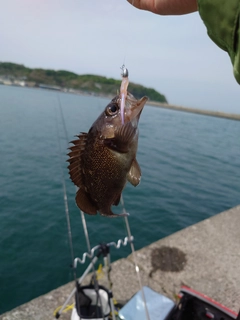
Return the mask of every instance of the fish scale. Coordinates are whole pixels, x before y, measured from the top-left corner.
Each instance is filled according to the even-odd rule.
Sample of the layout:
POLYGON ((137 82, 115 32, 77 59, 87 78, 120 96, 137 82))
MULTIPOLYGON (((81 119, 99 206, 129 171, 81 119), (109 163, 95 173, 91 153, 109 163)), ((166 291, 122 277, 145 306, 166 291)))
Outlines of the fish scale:
POLYGON ((126 180, 126 174, 131 166, 131 162, 127 171, 122 169, 118 164, 118 160, 112 151, 103 146, 102 142, 98 140, 95 144, 93 149, 89 148, 86 149, 86 154, 88 154, 87 161, 84 162, 84 166, 86 170, 84 177, 84 182, 87 189, 89 193, 94 194, 94 200, 97 202, 99 207, 104 206, 105 198, 108 197, 112 203, 113 203, 120 194, 116 194, 115 188, 117 191, 119 187, 119 181, 121 181, 124 187, 126 180), (94 173, 91 176, 87 174, 90 170, 94 173))

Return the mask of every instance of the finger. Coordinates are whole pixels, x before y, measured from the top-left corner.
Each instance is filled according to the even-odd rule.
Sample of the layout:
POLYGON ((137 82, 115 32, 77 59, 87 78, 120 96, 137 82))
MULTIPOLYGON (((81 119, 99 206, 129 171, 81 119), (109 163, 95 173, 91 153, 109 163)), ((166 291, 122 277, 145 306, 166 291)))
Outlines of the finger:
POLYGON ((142 10, 146 10, 149 11, 154 12, 154 5, 155 1, 153 0, 126 0, 135 7, 142 10))
POLYGON ((161 15, 178 15, 190 13, 197 11, 197 0, 127 0, 128 2, 137 8, 143 10, 151 11, 152 12, 161 15))

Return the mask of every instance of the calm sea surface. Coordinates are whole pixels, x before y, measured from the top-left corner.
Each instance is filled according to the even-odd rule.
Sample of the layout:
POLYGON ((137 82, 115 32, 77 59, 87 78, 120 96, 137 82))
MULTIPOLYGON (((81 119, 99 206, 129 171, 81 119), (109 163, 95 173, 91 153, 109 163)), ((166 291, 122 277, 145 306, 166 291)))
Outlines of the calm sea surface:
MULTIPOLYGON (((0 86, 0 150, 1 154, 0 187, 0 314, 51 290, 73 279, 70 267, 71 262, 63 197, 62 176, 66 181, 68 200, 72 229, 75 256, 81 256, 83 252, 87 251, 79 212, 74 202, 75 188, 69 180, 66 159, 67 148, 66 133, 70 142, 80 131, 87 131, 109 100, 95 97, 87 97, 34 89, 0 86), (62 120, 60 104, 66 128, 62 120)), ((240 198, 240 122, 168 110, 146 106, 140 120, 140 129, 138 161, 142 169, 142 182, 136 189, 129 184, 124 191, 125 206, 130 215, 129 221, 132 233, 135 238, 135 247, 138 249, 174 232, 239 204, 240 198)), ((98 216, 86 216, 92 246, 104 241, 115 241, 126 236, 126 232, 123 219, 109 219, 98 216)), ((112 249, 112 259, 118 259, 131 253, 129 247, 121 250, 112 249)))

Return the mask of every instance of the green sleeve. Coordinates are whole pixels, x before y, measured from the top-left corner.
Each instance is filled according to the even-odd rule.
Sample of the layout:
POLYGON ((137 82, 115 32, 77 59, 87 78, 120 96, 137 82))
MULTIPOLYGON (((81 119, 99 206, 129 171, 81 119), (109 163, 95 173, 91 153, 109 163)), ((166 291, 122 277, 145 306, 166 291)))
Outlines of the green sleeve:
POLYGON ((198 7, 200 15, 207 29, 209 37, 216 43, 219 47, 228 52, 230 58, 233 65, 233 69, 234 75, 238 83, 240 84, 240 17, 240 0, 198 0, 198 7))

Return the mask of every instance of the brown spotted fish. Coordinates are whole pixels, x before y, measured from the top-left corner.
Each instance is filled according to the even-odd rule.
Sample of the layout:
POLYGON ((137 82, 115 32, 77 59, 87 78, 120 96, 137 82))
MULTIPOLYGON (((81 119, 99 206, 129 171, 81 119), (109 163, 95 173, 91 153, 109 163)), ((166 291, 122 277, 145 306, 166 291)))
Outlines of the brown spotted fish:
POLYGON ((125 102, 124 115, 124 124, 122 124, 121 111, 121 96, 119 95, 112 99, 103 112, 93 124, 88 133, 81 133, 76 140, 72 141, 73 146, 70 147, 69 160, 69 171, 71 179, 75 185, 79 188, 76 194, 76 202, 78 207, 84 212, 91 215, 96 215, 98 211, 101 215, 111 217, 118 216, 111 211, 111 206, 119 203, 122 191, 128 180, 134 187, 139 184, 141 177, 141 171, 138 163, 136 159, 136 155, 138 143, 138 124, 141 112, 148 98, 144 97, 139 100, 135 99, 130 93, 127 93, 125 102))

